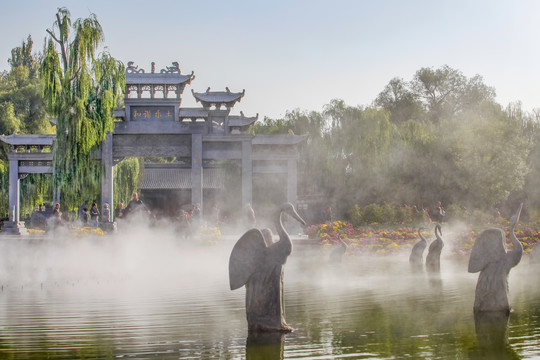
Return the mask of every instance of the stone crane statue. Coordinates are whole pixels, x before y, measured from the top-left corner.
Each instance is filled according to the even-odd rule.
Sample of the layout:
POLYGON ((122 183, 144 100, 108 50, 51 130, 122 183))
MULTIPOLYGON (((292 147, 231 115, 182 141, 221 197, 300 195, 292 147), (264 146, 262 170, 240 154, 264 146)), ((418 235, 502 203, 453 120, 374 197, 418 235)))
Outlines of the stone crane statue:
POLYGON ((284 265, 292 250, 292 242, 282 223, 282 214, 286 213, 304 225, 305 221, 300 217, 291 203, 284 203, 276 213, 275 224, 280 239, 274 242, 270 239, 268 233, 257 229, 248 230, 236 243, 231 253, 229 261, 229 277, 231 291, 246 285, 246 314, 249 332, 289 332, 293 330, 285 321, 283 305, 283 277, 284 265))
POLYGON ((499 311, 509 313, 511 310, 508 297, 508 275, 512 267, 516 266, 521 260, 523 252, 523 247, 519 240, 515 236, 514 229, 519 220, 520 215, 523 203, 510 220, 510 236, 513 246, 513 250, 507 252, 506 247, 506 236, 504 231, 499 228, 492 228, 484 230, 475 241, 469 258, 468 271, 472 273, 480 272, 476 288, 474 307, 474 312, 491 311, 499 311))
POLYGON ((444 244, 441 237, 442 233, 440 223, 437 223, 435 227, 435 234, 436 238, 430 245, 428 250, 428 254, 426 257, 426 270, 433 273, 440 272, 440 255, 444 244))
POLYGON ((421 240, 417 241, 413 246, 409 257, 409 261, 414 271, 423 271, 423 254, 428 244, 428 242, 425 237, 421 234, 421 230, 426 229, 423 227, 418 228, 418 234, 421 240))
POLYGON ((332 250, 329 256, 329 262, 332 263, 341 263, 343 256, 346 252, 348 247, 347 243, 344 242, 341 236, 341 235, 344 231, 345 230, 341 230, 338 235, 338 240, 339 244, 332 250))

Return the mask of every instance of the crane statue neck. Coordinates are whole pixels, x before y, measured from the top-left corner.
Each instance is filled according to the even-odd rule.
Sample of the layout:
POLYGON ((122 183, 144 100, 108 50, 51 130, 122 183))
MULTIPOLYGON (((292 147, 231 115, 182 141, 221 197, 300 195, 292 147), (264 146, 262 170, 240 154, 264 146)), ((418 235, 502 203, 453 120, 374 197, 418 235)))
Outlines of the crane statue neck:
POLYGON ((437 240, 442 241, 442 239, 440 235, 442 234, 442 232, 440 224, 437 224, 435 228, 435 235, 437 240))
POLYGON ((278 213, 278 215, 275 220, 275 225, 279 238, 279 240, 275 243, 279 245, 281 249, 285 252, 287 256, 292 252, 292 242, 289 235, 286 231, 283 224, 282 220, 282 216, 285 211, 281 209, 278 213))
POLYGON ((421 228, 419 229, 418 230, 418 234, 422 241, 426 242, 427 244, 427 240, 421 233, 421 232, 423 229, 421 228))
POLYGON ((517 265, 521 260, 523 253, 523 246, 517 238, 515 234, 515 228, 518 223, 523 204, 521 204, 518 210, 511 220, 510 229, 510 238, 513 245, 513 249, 510 254, 511 266, 517 265))

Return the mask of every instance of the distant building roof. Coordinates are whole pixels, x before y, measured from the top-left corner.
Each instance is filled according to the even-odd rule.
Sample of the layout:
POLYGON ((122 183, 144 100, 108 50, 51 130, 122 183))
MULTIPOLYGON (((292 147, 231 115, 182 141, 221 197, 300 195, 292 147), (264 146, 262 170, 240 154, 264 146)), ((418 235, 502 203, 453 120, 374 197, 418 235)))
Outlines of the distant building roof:
POLYGON ((163 73, 165 74, 158 73, 154 74, 138 73, 126 73, 126 85, 135 84, 141 84, 148 85, 152 84, 161 85, 173 85, 186 83, 190 83, 194 76, 193 73, 189 75, 173 74, 163 73))
POLYGON ((258 119, 258 114, 254 117, 245 117, 242 111, 240 116, 230 115, 229 118, 229 126, 232 127, 244 127, 249 126, 256 122, 258 119))
POLYGON ((233 115, 229 116, 228 122, 228 126, 232 134, 242 133, 248 130, 250 126, 256 122, 258 118, 258 114, 254 117, 245 117, 242 111, 240 116, 235 116, 233 115))
POLYGON ((33 145, 52 146, 56 136, 55 134, 45 134, 41 135, 27 134, 18 134, 14 133, 14 134, 8 136, 4 135, 0 135, 0 140, 10 145, 15 146, 22 145, 26 145, 30 146, 33 145))
POLYGON ((210 91, 209 87, 206 92, 198 93, 193 91, 192 88, 192 93, 196 100, 202 104, 204 108, 209 108, 212 106, 216 106, 216 108, 220 108, 222 104, 228 108, 232 108, 236 102, 241 100, 241 99, 245 94, 245 88, 242 92, 236 93, 231 92, 227 87, 225 91, 210 91))
POLYGON ((170 84, 175 84, 190 83, 194 78, 193 72, 189 75, 182 75, 179 66, 177 62, 173 62, 172 66, 161 69, 159 73, 155 73, 154 64, 153 62, 151 73, 146 73, 144 69, 140 69, 130 60, 126 69, 126 85, 131 84, 163 84, 161 85, 170 84))

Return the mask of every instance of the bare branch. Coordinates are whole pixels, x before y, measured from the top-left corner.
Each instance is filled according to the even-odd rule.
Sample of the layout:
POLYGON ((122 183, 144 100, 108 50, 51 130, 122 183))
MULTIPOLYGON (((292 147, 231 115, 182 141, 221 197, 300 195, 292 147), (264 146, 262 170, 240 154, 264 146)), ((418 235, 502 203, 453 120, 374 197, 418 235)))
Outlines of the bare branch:
POLYGON ((46 29, 46 32, 50 34, 50 35, 53 39, 54 40, 60 44, 61 44, 60 40, 57 38, 56 37, 53 32, 49 29, 46 29))
POLYGON ((81 70, 81 67, 79 67, 76 72, 73 76, 69 81, 70 82, 72 82, 79 74, 81 70))

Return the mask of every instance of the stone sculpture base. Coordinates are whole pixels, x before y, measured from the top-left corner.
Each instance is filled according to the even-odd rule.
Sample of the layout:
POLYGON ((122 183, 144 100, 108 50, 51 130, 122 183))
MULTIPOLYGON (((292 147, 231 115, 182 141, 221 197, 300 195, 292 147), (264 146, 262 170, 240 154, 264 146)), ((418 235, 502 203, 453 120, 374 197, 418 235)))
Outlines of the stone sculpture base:
POLYGON ((25 226, 24 222, 20 222, 6 221, 2 226, 0 234, 3 235, 28 235, 28 232, 25 226))

